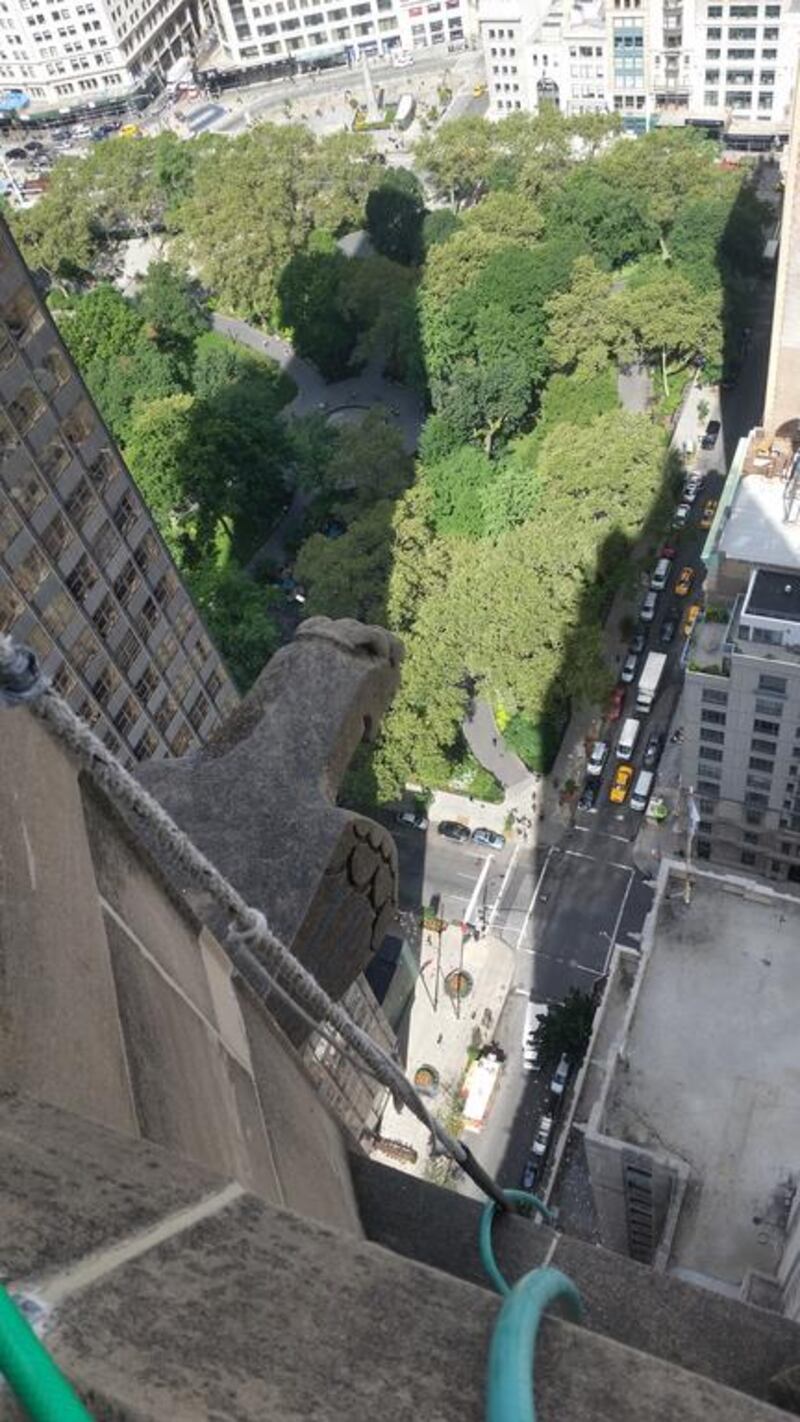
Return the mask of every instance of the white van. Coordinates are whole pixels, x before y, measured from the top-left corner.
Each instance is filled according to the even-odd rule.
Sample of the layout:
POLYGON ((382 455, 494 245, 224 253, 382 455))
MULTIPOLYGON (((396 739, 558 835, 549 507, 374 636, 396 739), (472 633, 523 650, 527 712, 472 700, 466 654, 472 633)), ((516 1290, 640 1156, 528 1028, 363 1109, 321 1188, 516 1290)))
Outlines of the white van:
POLYGON ((666 588, 669 578, 672 566, 672 560, 664 557, 657 562, 656 567, 651 576, 650 583, 651 590, 659 592, 666 588))
POLYGON ((626 719, 620 732, 616 748, 616 755, 619 760, 630 761, 637 741, 641 723, 638 718, 631 717, 626 719))
POLYGON ((654 775, 653 771, 641 770, 638 775, 629 802, 630 808, 635 811, 641 812, 645 810, 653 787, 654 775))
POLYGON ((535 1034, 542 1018, 546 1017, 550 1011, 547 1003, 531 1001, 527 1002, 523 1035, 523 1066, 526 1073, 540 1069, 538 1047, 535 1041, 535 1034))

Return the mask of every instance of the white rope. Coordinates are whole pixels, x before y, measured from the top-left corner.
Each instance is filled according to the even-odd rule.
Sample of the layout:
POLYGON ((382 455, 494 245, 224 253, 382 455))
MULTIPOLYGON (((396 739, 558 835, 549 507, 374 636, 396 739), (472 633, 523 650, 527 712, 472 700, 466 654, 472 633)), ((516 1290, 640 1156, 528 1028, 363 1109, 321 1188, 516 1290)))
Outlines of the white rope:
POLYGON ((439 1149, 463 1165, 468 1157, 465 1148, 436 1121, 397 1063, 357 1025, 343 1007, 332 1000, 291 951, 272 932, 263 913, 247 904, 237 890, 177 825, 153 796, 133 777, 39 672, 34 653, 0 634, 0 705, 13 705, 24 700, 79 759, 93 780, 114 800, 142 819, 162 850, 230 916, 226 947, 232 962, 262 1000, 273 993, 358 1068, 366 1067, 370 1075, 389 1088, 396 1103, 404 1103, 425 1126, 439 1149), (327 1022, 344 1041, 337 1041, 325 1027, 327 1022), (259 950, 266 960, 266 967, 253 950, 259 950), (353 1049, 357 1061, 342 1043, 353 1049))

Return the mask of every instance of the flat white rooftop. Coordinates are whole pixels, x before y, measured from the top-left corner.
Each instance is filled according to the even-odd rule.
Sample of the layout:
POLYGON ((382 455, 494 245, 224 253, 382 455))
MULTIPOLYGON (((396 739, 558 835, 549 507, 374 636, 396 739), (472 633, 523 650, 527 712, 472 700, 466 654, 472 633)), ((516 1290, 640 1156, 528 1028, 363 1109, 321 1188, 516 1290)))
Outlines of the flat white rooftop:
POLYGON ((718 550, 728 558, 762 565, 795 570, 800 566, 800 521, 796 501, 793 509, 794 521, 787 521, 785 505, 786 483, 782 478, 752 474, 743 475, 733 499, 728 517, 719 539, 718 550))
POLYGON ((604 1126, 609 1135, 684 1159, 692 1175, 679 1217, 668 1268, 737 1286, 749 1267, 773 1273, 783 1239, 776 1218, 781 1182, 800 1173, 800 1035, 796 1018, 800 992, 800 900, 727 876, 697 872, 691 905, 685 906, 673 877, 657 910, 655 937, 625 1046, 625 1064, 616 1068, 607 1101, 604 1126))

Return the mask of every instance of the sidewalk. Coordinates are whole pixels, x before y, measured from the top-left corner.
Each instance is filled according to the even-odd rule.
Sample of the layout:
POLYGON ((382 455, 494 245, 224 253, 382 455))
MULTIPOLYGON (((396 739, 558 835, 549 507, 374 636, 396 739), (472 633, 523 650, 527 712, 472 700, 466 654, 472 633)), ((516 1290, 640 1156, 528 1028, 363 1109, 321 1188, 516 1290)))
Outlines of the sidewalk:
MULTIPOLYGON (((456 1094, 468 1065, 468 1050, 491 1041, 513 980, 515 957, 512 949, 490 935, 463 944, 460 927, 450 925, 440 935, 427 930, 423 932, 419 978, 410 1011, 407 1036, 406 1072, 411 1082, 420 1066, 432 1067, 439 1077, 435 1094, 426 1098, 430 1110, 456 1135, 461 1132, 456 1094), (459 1002, 453 1001, 444 988, 447 976, 455 970, 465 971, 472 979, 472 990, 459 1002)), ((416 1164, 397 1161, 398 1167, 423 1177, 431 1161, 427 1128, 405 1109, 398 1112, 390 1098, 382 1118, 381 1137, 412 1147, 417 1154, 416 1164)))

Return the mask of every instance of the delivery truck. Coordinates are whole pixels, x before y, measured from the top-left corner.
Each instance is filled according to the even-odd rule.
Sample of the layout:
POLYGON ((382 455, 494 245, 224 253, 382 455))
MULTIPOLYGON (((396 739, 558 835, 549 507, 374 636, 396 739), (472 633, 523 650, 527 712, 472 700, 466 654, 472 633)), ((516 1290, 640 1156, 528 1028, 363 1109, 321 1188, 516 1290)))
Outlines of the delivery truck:
POLYGON ((646 714, 652 709, 667 661, 667 654, 659 652, 650 652, 647 657, 638 684, 636 698, 636 711, 646 714))

